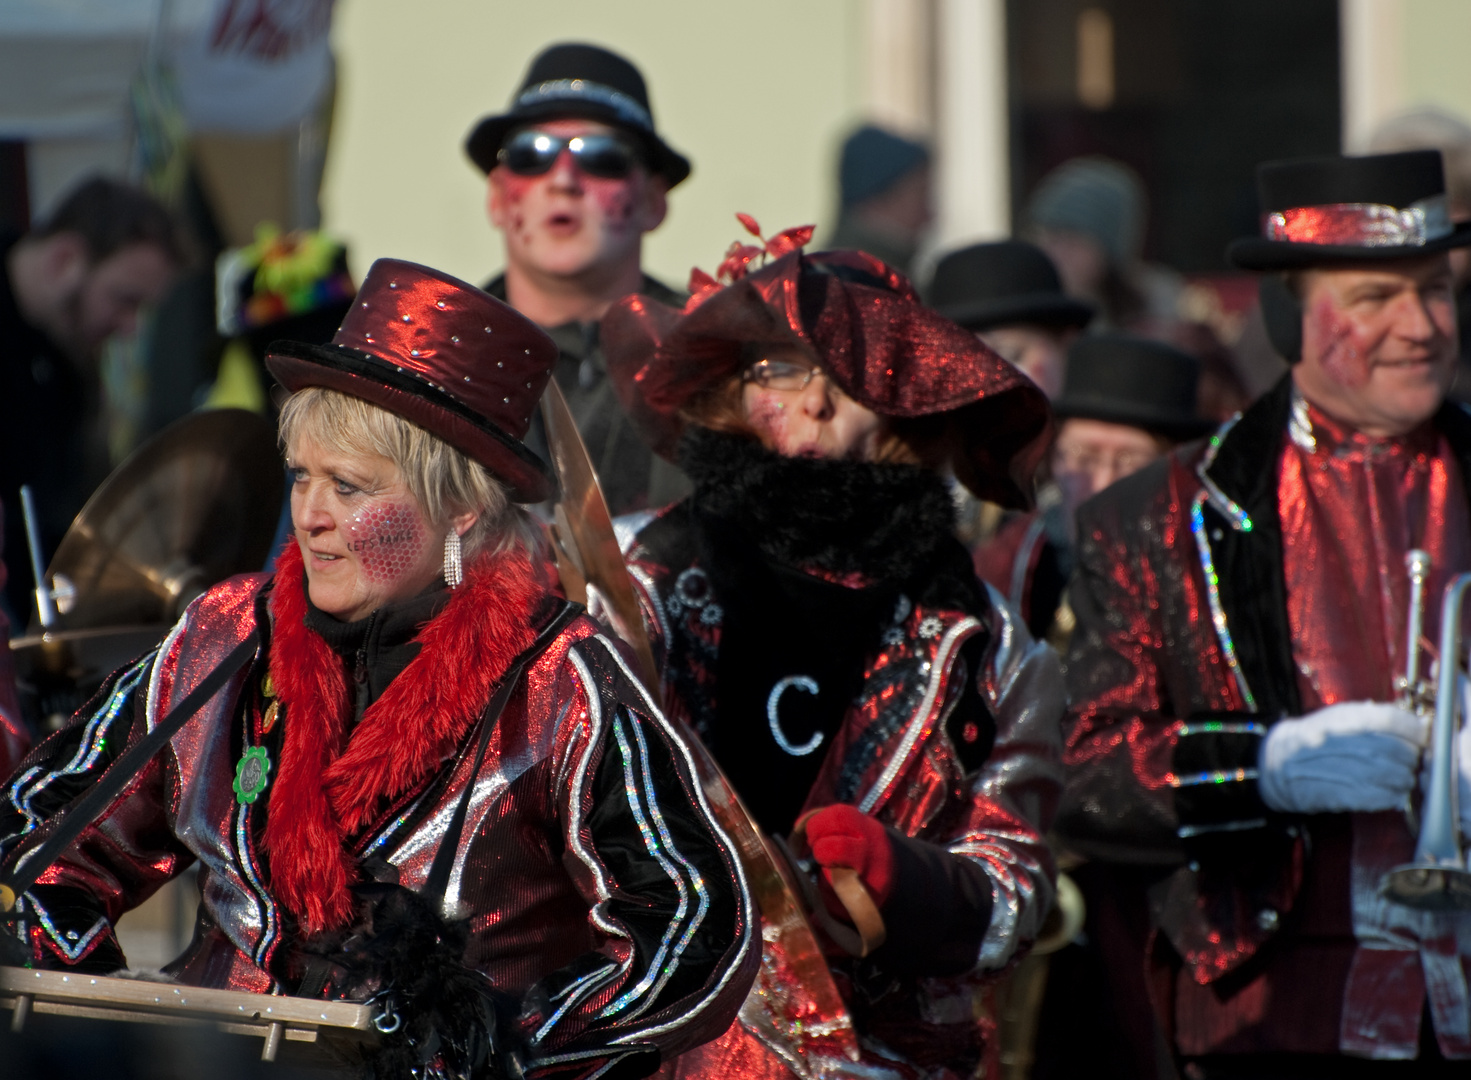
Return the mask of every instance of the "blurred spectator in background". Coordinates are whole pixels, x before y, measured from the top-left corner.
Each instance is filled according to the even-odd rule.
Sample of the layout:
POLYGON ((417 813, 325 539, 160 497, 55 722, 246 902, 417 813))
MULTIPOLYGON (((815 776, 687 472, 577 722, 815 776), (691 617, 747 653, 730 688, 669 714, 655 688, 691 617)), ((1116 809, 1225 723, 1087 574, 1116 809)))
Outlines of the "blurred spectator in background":
MULTIPOLYGON (((1064 295, 1056 269, 1044 252, 1027 242, 1010 240, 969 246, 946 255, 938 262, 928 290, 928 301, 937 311, 973 332, 1001 356, 1026 374, 1053 401, 1062 391, 1068 347, 1094 315, 1091 305, 1064 295)), ((972 550, 991 542, 1007 513, 997 504, 977 499, 958 484, 953 485, 957 506, 957 536, 972 550)), ((1044 474, 1037 500, 1044 504, 1057 498, 1046 485, 1044 474)))
POLYGON ((840 207, 838 221, 827 244, 830 248, 861 250, 908 274, 924 233, 934 216, 929 148, 922 144, 868 124, 855 131, 842 145, 839 169, 840 207))
POLYGON ((1138 334, 1177 347, 1195 358, 1199 365, 1197 412, 1200 417, 1214 423, 1224 422, 1249 406, 1255 397, 1248 387, 1241 371, 1238 355, 1224 343, 1212 327, 1204 323, 1186 320, 1165 322, 1145 321, 1134 330, 1138 334))
POLYGON ((1044 252, 1028 242, 1011 240, 970 246, 945 255, 937 265, 927 294, 931 307, 972 332, 1004 358, 1025 373, 1053 401, 1062 393, 1068 347, 1094 315, 1093 306, 1065 295, 1056 268, 1044 252))
POLYGON ((1098 306, 1100 329, 1131 329, 1144 319, 1174 320, 1182 282, 1172 270, 1140 261, 1147 224, 1147 198, 1143 184, 1133 170, 1119 162, 1101 157, 1082 157, 1065 162, 1046 175, 1031 196, 1023 212, 1023 235, 1046 251, 1056 265, 1067 294, 1098 306))
POLYGON ((265 349, 273 341, 285 339, 319 345, 329 344, 357 292, 348 267, 346 250, 341 244, 317 231, 295 231, 284 234, 267 222, 258 227, 256 243, 224 253, 216 263, 218 332, 229 341, 220 359, 218 375, 204 405, 213 408, 240 407, 274 416, 277 411, 268 391, 272 383, 264 368, 265 349))
POLYGON ((977 573, 1007 596, 1037 637, 1047 636, 1057 647, 1064 647, 1074 621, 1063 594, 1073 568, 1075 513, 1079 506, 1101 490, 1161 458, 1180 442, 1201 435, 1214 425, 1197 414, 1198 361, 1171 345, 1131 335, 1105 334, 1081 338, 1068 352, 1064 394, 1052 404, 1059 424, 1049 460, 1053 488, 1044 491, 1037 509, 1005 520, 995 538, 975 551, 977 573))
MULTIPOLYGON (((1471 221, 1471 125, 1461 118, 1439 109, 1427 107, 1404 113, 1387 121, 1374 132, 1367 149, 1371 153, 1388 153, 1419 149, 1438 149, 1442 156, 1450 217, 1453 223, 1471 221)), ((1456 375, 1447 396, 1463 403, 1471 403, 1471 252, 1462 248, 1450 251, 1450 261, 1455 280, 1458 322, 1460 333, 1460 357, 1456 375)))
MULTIPOLYGON (((467 156, 488 175, 488 217, 505 238, 506 270, 484 288, 542 326, 558 344, 561 353, 554 373, 597 469, 612 513, 618 514, 668 502, 688 492, 687 484, 675 468, 652 454, 631 426, 609 383, 599 339, 599 323, 611 303, 636 292, 679 307, 684 297, 641 271, 642 238, 665 220, 667 192, 690 175, 691 162, 668 146, 656 131, 644 79, 632 62, 593 45, 558 44, 537 55, 507 112, 481 119, 466 141, 467 156)), ((545 456, 545 441, 539 415, 533 416, 527 444, 545 456)))
POLYGON ((0 499, 4 508, 4 550, 10 572, 5 595, 13 621, 23 627, 29 617, 33 587, 18 489, 28 482, 35 490, 44 560, 49 557, 89 495, 109 471, 105 433, 99 421, 101 398, 100 358, 108 339, 135 333, 141 310, 159 302, 186 260, 175 223, 164 207, 146 193, 109 179, 88 179, 61 201, 49 219, 26 235, 0 237, 0 499))

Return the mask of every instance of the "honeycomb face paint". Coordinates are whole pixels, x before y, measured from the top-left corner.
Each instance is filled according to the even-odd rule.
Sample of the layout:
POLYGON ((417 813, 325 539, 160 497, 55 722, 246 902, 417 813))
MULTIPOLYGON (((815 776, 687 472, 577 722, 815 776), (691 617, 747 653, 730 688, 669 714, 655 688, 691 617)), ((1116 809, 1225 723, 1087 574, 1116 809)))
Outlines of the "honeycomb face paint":
POLYGON ((427 543, 427 527, 415 506, 405 503, 371 501, 351 516, 347 524, 348 549, 357 561, 365 578, 377 585, 392 587, 413 573, 422 561, 427 543))

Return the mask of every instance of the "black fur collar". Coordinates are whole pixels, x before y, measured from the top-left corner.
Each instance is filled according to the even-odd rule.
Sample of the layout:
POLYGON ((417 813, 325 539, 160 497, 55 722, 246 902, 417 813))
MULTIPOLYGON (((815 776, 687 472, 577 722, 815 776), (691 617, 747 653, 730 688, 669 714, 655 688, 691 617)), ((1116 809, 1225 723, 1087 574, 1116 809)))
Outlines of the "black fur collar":
POLYGON ((691 426, 681 441, 679 463, 696 485, 690 506, 698 518, 736 528, 772 561, 780 565, 844 575, 859 574, 869 582, 900 584, 931 573, 938 554, 953 541, 955 507, 940 475, 918 466, 783 457, 749 439, 691 426))

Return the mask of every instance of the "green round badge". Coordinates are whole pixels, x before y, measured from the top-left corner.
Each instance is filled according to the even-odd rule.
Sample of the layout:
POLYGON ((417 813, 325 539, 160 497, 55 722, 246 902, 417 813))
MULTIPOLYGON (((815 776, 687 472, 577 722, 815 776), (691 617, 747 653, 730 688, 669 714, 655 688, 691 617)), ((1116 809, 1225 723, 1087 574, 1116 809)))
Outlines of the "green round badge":
POLYGON ((261 746, 253 746, 248 748, 238 764, 233 784, 233 788, 239 803, 252 805, 266 787, 271 766, 271 762, 265 748, 261 746))

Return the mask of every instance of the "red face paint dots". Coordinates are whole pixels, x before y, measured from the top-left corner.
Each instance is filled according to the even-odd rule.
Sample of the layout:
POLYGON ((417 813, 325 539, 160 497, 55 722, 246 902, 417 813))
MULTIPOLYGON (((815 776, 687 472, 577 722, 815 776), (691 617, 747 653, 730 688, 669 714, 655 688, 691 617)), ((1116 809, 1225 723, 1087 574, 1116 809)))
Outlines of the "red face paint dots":
POLYGON ((408 575, 419 563, 425 550, 426 530, 420 515, 411 505, 387 503, 366 506, 351 518, 348 525, 348 548, 355 556, 366 579, 379 584, 393 583, 408 575))

